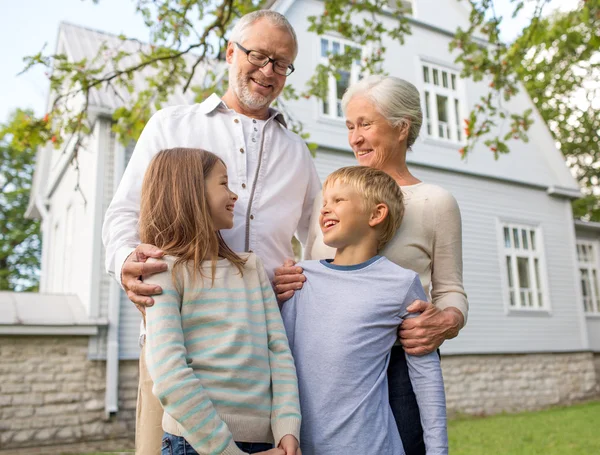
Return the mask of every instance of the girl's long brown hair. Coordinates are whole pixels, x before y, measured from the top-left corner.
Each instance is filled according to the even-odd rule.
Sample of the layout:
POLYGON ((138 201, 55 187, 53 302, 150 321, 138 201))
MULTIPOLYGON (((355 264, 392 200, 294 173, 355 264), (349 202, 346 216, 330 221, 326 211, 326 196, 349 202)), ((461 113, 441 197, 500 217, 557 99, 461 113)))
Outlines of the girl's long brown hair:
POLYGON ((215 282, 216 262, 219 256, 228 259, 242 274, 245 260, 232 251, 227 245, 219 232, 215 230, 206 195, 206 178, 217 162, 222 160, 213 153, 201 149, 187 148, 173 148, 160 151, 152 160, 147 169, 142 183, 139 233, 142 242, 154 245, 166 253, 177 257, 172 273, 174 283, 178 283, 176 270, 189 261, 194 262, 194 278, 197 271, 202 275, 201 266, 203 261, 212 260, 211 284, 215 282))

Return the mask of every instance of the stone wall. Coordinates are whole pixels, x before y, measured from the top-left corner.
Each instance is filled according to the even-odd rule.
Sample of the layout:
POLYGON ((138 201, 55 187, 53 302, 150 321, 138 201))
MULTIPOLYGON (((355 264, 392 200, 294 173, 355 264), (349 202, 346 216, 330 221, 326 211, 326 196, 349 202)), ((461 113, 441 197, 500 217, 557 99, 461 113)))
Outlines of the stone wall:
POLYGON ((563 405, 599 397, 600 375, 596 374, 600 366, 600 356, 589 353, 548 353, 550 354, 442 356, 442 366, 446 389, 447 406, 450 414, 459 413, 478 415, 486 415, 504 412, 511 413, 541 409, 548 406, 563 405))
MULTIPOLYGON (((0 455, 75 453, 132 449, 134 444, 135 414, 138 374, 136 361, 124 361, 120 362, 119 393, 119 413, 107 419, 104 412, 105 388, 105 362, 87 360, 88 337, 14 336, 0 336, 0 455)), ((600 354, 584 353, 493 355, 477 355, 443 356, 442 361, 449 414, 461 413, 479 415, 540 409, 551 405, 564 405, 583 400, 599 397, 600 367, 600 354)))
POLYGON ((87 360, 88 336, 0 336, 0 453, 16 453, 16 448, 42 448, 49 445, 57 445, 66 447, 72 444, 91 443, 102 440, 104 447, 112 446, 111 440, 116 441, 115 448, 126 449, 133 447, 138 376, 137 361, 122 361, 120 365, 119 386, 119 413, 107 419, 104 410, 106 377, 105 362, 87 360))

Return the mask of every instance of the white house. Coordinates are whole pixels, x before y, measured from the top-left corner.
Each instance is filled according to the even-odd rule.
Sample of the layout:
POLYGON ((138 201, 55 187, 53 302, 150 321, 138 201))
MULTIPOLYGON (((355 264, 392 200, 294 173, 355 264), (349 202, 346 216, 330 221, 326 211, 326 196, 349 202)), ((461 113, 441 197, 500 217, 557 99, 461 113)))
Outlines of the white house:
MULTIPOLYGON (((491 152, 481 145, 464 161, 460 159, 462 120, 488 89, 487 83, 461 79, 448 45, 457 26, 468 24, 467 3, 454 0, 412 0, 411 32, 403 46, 390 41, 383 69, 415 84, 422 93, 426 123, 407 161, 417 177, 450 190, 459 202, 463 218, 464 278, 470 304, 469 322, 458 337, 441 346, 449 410, 478 414, 531 409, 596 397, 600 380, 600 224, 573 221, 570 202, 580 191, 536 109, 528 143, 511 141, 511 153, 495 161, 491 152)), ((1 357, 17 352, 4 347, 22 344, 25 353, 48 352, 38 362, 65 365, 67 371, 77 363, 78 374, 73 383, 64 368, 45 380, 63 382, 45 392, 42 387, 17 387, 19 370, 2 370, 0 381, 14 380, 12 426, 0 448, 25 447, 34 440, 27 439, 29 427, 18 422, 38 418, 40 408, 47 417, 43 443, 77 443, 123 438, 131 443, 136 393, 139 314, 115 282, 106 275, 100 231, 104 214, 132 150, 122 146, 111 131, 111 114, 119 105, 118 98, 107 92, 96 92, 91 101, 94 124, 92 136, 65 144, 63 150, 40 149, 28 214, 43 220, 43 252, 41 293, 73 297, 48 299, 64 311, 66 303, 77 306, 80 324, 88 331, 74 330, 74 318, 54 318, 51 325, 38 321, 34 331, 28 317, 8 319, 0 314, 1 357), (78 416, 70 433, 60 433, 60 419, 66 411, 78 416), (36 397, 34 412, 21 417, 19 413, 25 395, 36 397), (45 350, 51 333, 53 349, 45 350)), ((301 99, 287 105, 318 145, 316 164, 322 178, 338 167, 354 163, 338 104, 345 86, 361 77, 355 67, 338 80, 331 78, 328 102, 301 99)), ((320 36, 307 32, 307 17, 323 13, 323 2, 316 0, 281 0, 270 6, 286 15, 296 30, 301 47, 289 83, 301 89, 327 52, 344 52, 345 46, 362 47, 362 43, 350 43, 335 35, 320 36)), ((111 47, 121 43, 116 37, 68 24, 60 25, 58 48, 74 59, 94 55, 103 41, 111 47)), ((523 89, 506 107, 517 113, 534 106, 523 89)), ((14 297, 3 299, 0 294, 0 304, 26 316, 32 310, 14 297)), ((391 25, 396 20, 391 12, 382 12, 383 20, 391 25)), ((174 104, 191 102, 188 96, 170 100, 174 104)))

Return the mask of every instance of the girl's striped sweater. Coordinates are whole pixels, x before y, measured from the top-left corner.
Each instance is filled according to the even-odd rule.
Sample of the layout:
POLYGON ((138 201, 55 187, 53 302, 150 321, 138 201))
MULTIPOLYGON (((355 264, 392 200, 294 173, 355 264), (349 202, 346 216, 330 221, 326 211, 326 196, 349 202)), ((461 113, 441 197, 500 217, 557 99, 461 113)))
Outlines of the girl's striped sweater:
POLYGON ((194 277, 191 263, 179 270, 176 287, 170 274, 176 258, 165 256, 170 270, 146 278, 145 283, 161 285, 163 293, 154 297, 155 305, 146 309, 146 360, 154 384, 153 391, 164 407, 163 430, 184 437, 199 454, 242 454, 233 441, 254 442, 274 442, 276 446, 284 435, 290 434, 299 439, 301 420, 296 372, 277 302, 261 261, 253 254, 249 254, 243 275, 225 258, 217 262, 214 284, 211 285, 211 261, 203 263, 203 276, 194 277))

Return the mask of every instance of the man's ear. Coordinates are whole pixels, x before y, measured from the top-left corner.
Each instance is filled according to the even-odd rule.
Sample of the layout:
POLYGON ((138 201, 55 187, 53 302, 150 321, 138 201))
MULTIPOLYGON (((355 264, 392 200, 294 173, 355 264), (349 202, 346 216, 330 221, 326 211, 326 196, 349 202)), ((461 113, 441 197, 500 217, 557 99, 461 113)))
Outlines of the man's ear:
POLYGON ((389 212, 388 206, 384 203, 380 203, 372 210, 371 215, 369 220, 369 224, 371 227, 375 227, 385 220, 389 212))
POLYGON ((235 46, 233 42, 231 41, 229 41, 227 45, 225 56, 227 63, 232 64, 233 60, 234 46, 235 46))

